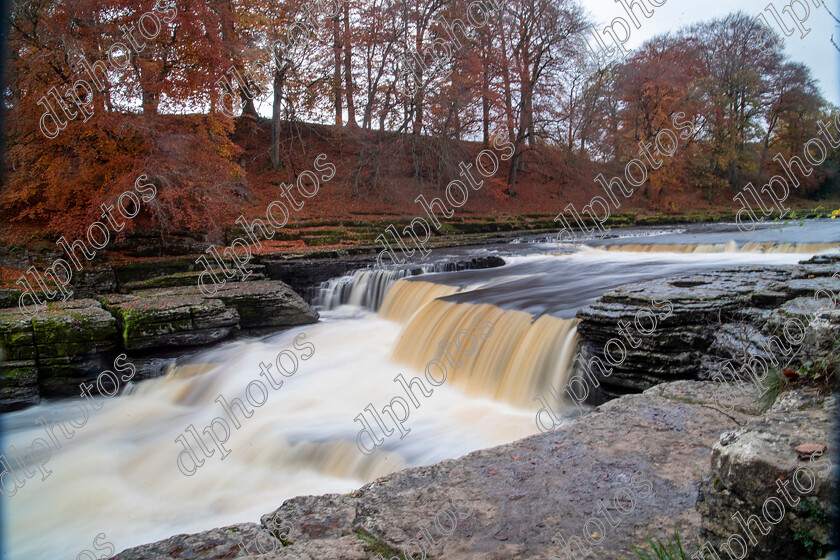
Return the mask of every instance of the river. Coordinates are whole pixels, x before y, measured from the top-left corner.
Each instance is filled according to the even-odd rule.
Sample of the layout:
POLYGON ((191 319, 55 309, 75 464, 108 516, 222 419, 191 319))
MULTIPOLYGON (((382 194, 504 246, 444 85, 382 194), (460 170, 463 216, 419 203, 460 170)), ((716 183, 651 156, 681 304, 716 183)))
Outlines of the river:
MULTIPOLYGON (((15 559, 73 559, 102 532, 117 551, 177 534, 248 521, 254 522, 289 498, 301 494, 345 493, 402 467, 434 463, 537 433, 533 395, 548 382, 563 385, 576 349, 575 312, 613 287, 631 282, 738 265, 793 264, 816 253, 840 251, 839 223, 821 220, 743 233, 726 224, 615 230, 609 239, 594 240, 575 251, 536 236, 502 244, 434 252, 434 259, 498 254, 507 264, 500 268, 409 276, 378 272, 360 273, 326 283, 318 296, 320 323, 260 337, 242 338, 209 347, 182 361, 165 377, 136 383, 129 393, 109 400, 50 457, 46 481, 37 473, 11 498, 3 498, 5 557, 15 559), (422 377, 427 361, 442 357, 438 344, 453 341, 459 330, 468 329, 479 312, 494 330, 429 397, 420 396, 404 426, 411 430, 402 438, 395 432, 373 454, 365 455, 355 445, 361 425, 353 420, 369 403, 379 409, 402 392, 394 377, 422 377), (232 431, 223 461, 216 452, 191 476, 183 475, 176 462, 183 447, 175 441, 191 424, 200 429, 224 413, 217 397, 245 399, 246 386, 260 376, 260 362, 272 363, 280 350, 293 349, 300 334, 315 350, 253 414, 232 431)), ((37 437, 47 437, 35 419, 63 417, 68 401, 53 401, 3 416, 6 447, 26 448, 37 437)))

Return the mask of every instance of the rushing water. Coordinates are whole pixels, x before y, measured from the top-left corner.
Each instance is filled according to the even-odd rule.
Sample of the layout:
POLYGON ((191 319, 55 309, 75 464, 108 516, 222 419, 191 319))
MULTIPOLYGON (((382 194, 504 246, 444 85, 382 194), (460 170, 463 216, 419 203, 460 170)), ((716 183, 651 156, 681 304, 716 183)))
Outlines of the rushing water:
MULTIPOLYGON (((268 336, 217 344, 182 362, 167 377, 141 382, 128 394, 108 400, 70 440, 63 439, 45 466, 51 473, 43 482, 37 473, 11 498, 3 498, 7 558, 71 560, 102 532, 117 550, 166 537, 259 518, 294 495, 349 491, 401 467, 432 463, 535 434, 533 395, 548 382, 563 385, 576 349, 575 312, 610 289, 624 283, 733 265, 794 263, 816 252, 839 250, 840 230, 836 223, 824 221, 778 231, 769 229, 747 236, 721 226, 627 230, 617 239, 593 241, 590 248, 567 255, 536 238, 509 245, 454 251, 455 255, 497 253, 509 264, 496 269, 435 273, 442 265, 427 265, 423 274, 367 272, 329 281, 321 290, 322 321, 268 336), (478 312, 494 324, 493 333, 427 398, 423 397, 404 425, 411 430, 403 439, 394 434, 372 455, 363 455, 355 445, 360 426, 354 419, 369 403, 378 409, 403 392, 393 378, 421 376, 427 362, 442 355, 438 344, 451 342, 459 331, 469 328, 478 312), (316 350, 278 390, 270 390, 267 402, 232 431, 224 461, 215 452, 192 477, 181 474, 176 461, 183 447, 174 441, 191 424, 200 430, 223 412, 217 397, 245 399, 246 386, 259 377, 261 362, 272 363, 280 350, 295 350, 295 340, 302 332, 316 350)), ((41 416, 63 419, 68 400, 4 415, 7 434, 3 446, 23 449, 46 433, 33 422, 41 416)))

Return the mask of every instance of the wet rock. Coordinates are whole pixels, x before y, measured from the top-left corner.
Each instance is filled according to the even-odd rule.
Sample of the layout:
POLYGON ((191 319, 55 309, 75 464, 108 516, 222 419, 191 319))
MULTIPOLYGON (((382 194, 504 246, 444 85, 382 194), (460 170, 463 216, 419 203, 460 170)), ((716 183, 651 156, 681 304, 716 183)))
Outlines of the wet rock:
MULTIPOLYGON (((269 278, 286 282, 298 293, 303 294, 310 302, 318 286, 324 282, 347 274, 354 271, 376 266, 375 255, 359 256, 352 257, 327 259, 322 258, 292 259, 270 256, 259 257, 261 263, 265 265, 266 274, 269 278)), ((506 263, 502 258, 495 256, 481 256, 470 258, 456 259, 446 262, 437 263, 436 269, 440 271, 449 271, 482 269, 502 266, 506 263)), ((417 267, 419 272, 419 262, 417 267)))
POLYGON ((592 371, 600 386, 589 392, 588 403, 597 404, 620 395, 644 390, 658 383, 680 379, 708 379, 716 375, 723 360, 733 360, 739 367, 746 358, 757 356, 768 362, 775 362, 770 339, 779 335, 784 322, 794 317, 809 327, 809 338, 803 342, 803 355, 816 352, 831 344, 840 323, 840 309, 830 309, 832 294, 840 294, 840 277, 834 275, 840 268, 838 262, 821 262, 785 267, 745 267, 624 285, 603 295, 598 301, 580 310, 577 315, 580 320, 577 330, 581 338, 581 356, 586 363, 594 358, 607 362, 603 347, 610 339, 618 339, 627 350, 625 359, 617 364, 612 359, 609 375, 596 369, 592 371))
MULTIPOLYGON (((712 448, 711 473, 702 480, 697 508, 703 518, 701 536, 723 555, 722 547, 730 540, 739 557, 748 559, 779 558, 816 558, 837 545, 829 530, 837 521, 833 484, 836 470, 836 453, 829 457, 816 452, 803 462, 799 450, 803 441, 830 441, 832 437, 832 421, 838 413, 837 399, 826 399, 813 392, 797 395, 795 390, 787 402, 774 407, 765 415, 752 419, 734 432, 736 439, 725 446, 720 442, 712 448), (748 546, 744 556, 732 535, 738 535, 748 546), (748 533, 739 521, 738 514, 745 521, 753 519, 748 533), (798 401, 802 409, 791 410, 792 401, 798 401)), ((804 451, 825 451, 825 445, 815 445, 804 451)))
POLYGON ((125 551, 114 557, 123 560, 161 560, 166 559, 189 560, 229 560, 241 555, 240 543, 249 542, 256 538, 261 529, 259 525, 252 523, 242 523, 201 533, 189 535, 183 534, 174 536, 158 543, 136 547, 125 551))

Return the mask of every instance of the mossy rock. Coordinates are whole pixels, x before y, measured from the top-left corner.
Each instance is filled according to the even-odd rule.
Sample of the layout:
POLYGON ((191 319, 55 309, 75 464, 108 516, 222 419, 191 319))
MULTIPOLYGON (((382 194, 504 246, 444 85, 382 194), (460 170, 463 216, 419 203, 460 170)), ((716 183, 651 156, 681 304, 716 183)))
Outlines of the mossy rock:
POLYGON ((339 244, 343 239, 343 234, 330 234, 332 235, 316 236, 301 236, 300 239, 308 246, 326 246, 339 244))
POLYGON ((40 395, 38 381, 38 372, 34 360, 24 360, 22 361, 14 361, 0 362, 0 412, 7 412, 29 406, 40 402, 40 395))
POLYGON ((90 299, 63 301, 48 304, 46 309, 32 317, 32 326, 35 344, 39 347, 72 343, 79 345, 87 345, 90 351, 99 351, 114 347, 116 331, 116 320, 101 305, 98 301, 90 299))
POLYGON ((218 299, 209 299, 202 296, 197 287, 142 291, 129 295, 100 296, 100 301, 118 320, 125 349, 139 349, 157 347, 201 345, 224 339, 238 324, 238 316, 235 310, 229 309, 218 299), (193 290, 194 294, 184 294, 182 290, 193 290))
POLYGON ((152 278, 163 275, 196 270, 201 265, 196 265, 194 256, 185 258, 157 259, 139 261, 121 264, 113 267, 114 273, 118 284, 121 286, 128 283, 152 278))
POLYGON ((0 309, 5 308, 16 308, 19 304, 19 299, 22 292, 23 291, 13 288, 7 289, 0 289, 0 309))
POLYGON ((0 310, 0 362, 9 360, 34 359, 35 355, 35 346, 30 318, 13 307, 12 309, 0 310))

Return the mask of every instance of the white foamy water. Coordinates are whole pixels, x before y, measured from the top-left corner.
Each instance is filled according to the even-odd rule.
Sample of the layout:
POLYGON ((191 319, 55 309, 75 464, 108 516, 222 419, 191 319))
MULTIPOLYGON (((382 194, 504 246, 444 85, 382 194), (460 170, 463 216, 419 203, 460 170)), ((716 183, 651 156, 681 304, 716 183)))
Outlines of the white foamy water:
MULTIPOLYGON (((245 521, 254 521, 295 495, 349 491, 405 465, 429 464, 536 433, 532 413, 488 400, 467 398, 443 384, 428 398, 419 397, 420 405, 404 424, 412 430, 401 442, 397 431, 374 455, 364 456, 354 444, 360 425, 352 420, 370 402, 378 409, 403 392, 393 379, 400 372, 408 378, 422 373, 392 364, 388 358, 400 329, 396 324, 369 315, 363 319, 329 322, 294 329, 268 338, 223 344, 198 356, 202 362, 218 363, 208 372, 185 379, 157 379, 144 382, 130 395, 110 399, 68 442, 56 431, 62 446, 45 465, 52 473, 42 482, 38 473, 10 499, 4 499, 11 547, 9 558, 73 558, 103 531, 118 550, 170 536, 245 521), (182 447, 173 440, 191 423, 200 431, 216 416, 227 417, 215 399, 221 392, 229 402, 234 396, 245 400, 245 386, 259 375, 259 361, 273 362, 278 351, 293 347, 293 338, 302 331, 317 350, 277 391, 271 391, 267 402, 233 431, 227 445, 232 452, 222 461, 217 450, 191 478, 180 473, 175 461, 182 447)), ((47 437, 42 427, 13 434, 4 444, 25 449, 35 437, 47 437)), ((37 418, 43 406, 10 415, 37 418)))

